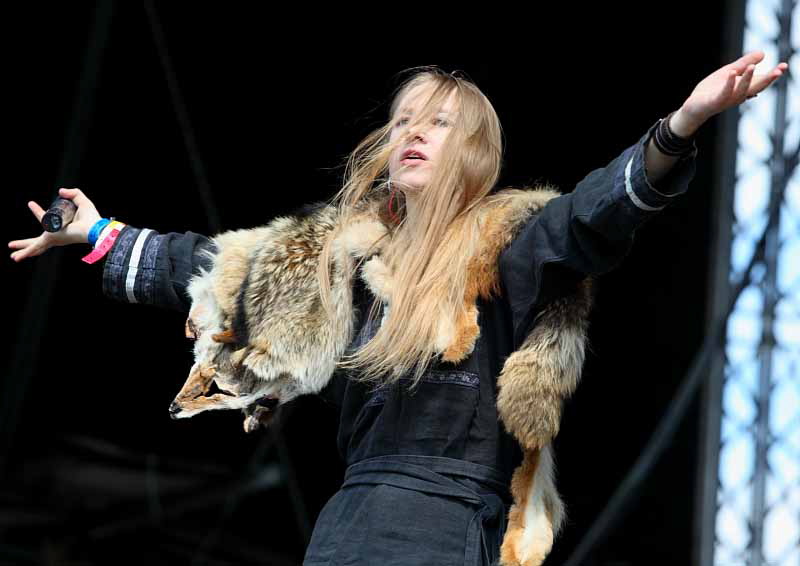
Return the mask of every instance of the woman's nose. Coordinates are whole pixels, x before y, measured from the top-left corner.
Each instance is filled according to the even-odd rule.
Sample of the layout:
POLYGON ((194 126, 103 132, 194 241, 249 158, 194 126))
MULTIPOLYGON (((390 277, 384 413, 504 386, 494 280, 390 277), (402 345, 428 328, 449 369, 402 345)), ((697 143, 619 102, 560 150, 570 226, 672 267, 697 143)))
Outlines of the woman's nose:
POLYGON ((407 136, 408 140, 415 140, 419 139, 420 141, 425 142, 426 138, 425 139, 426 134, 418 125, 416 128, 409 129, 407 136))

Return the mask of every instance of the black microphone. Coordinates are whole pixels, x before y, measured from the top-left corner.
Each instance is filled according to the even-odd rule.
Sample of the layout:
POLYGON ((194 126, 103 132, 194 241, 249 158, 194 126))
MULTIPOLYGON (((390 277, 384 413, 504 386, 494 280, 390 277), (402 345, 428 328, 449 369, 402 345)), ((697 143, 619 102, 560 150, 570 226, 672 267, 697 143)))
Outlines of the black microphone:
POLYGON ((41 223, 44 230, 48 232, 57 232, 72 221, 78 208, 73 201, 62 197, 57 197, 52 203, 42 218, 41 223))

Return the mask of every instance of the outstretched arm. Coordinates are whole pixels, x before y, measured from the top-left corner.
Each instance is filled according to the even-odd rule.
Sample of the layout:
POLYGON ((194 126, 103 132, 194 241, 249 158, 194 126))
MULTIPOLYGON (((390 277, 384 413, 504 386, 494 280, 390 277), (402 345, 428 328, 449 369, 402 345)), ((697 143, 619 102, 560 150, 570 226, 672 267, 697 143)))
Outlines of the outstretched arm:
MULTIPOLYGON (((124 226, 103 260, 103 292, 108 297, 125 302, 151 304, 188 313, 190 302, 186 289, 189 281, 209 260, 205 250, 213 250, 213 242, 204 236, 192 232, 159 234, 152 230, 124 226)), ((74 220, 63 229, 56 233, 44 232, 36 237, 8 242, 8 247, 15 250, 10 257, 16 262, 40 255, 52 247, 89 243, 89 232, 101 217, 92 201, 80 190, 61 188, 58 196, 72 200, 78 208, 74 220)), ((27 205, 39 223, 46 212, 37 203, 30 201, 27 205)), ((100 234, 95 244, 96 249, 113 226, 107 226, 100 234)))
MULTIPOLYGON (((657 122, 637 142, 604 167, 590 172, 571 192, 553 199, 525 225, 500 258, 501 279, 513 314, 516 340, 523 340, 538 305, 548 301, 586 276, 604 274, 620 264, 631 248, 635 230, 686 192, 695 172, 696 147, 683 157, 670 157, 655 148, 653 140, 657 122)), ((748 54, 713 73, 700 82, 678 111, 672 115, 671 127, 676 136, 689 137, 709 118, 756 95, 782 75, 788 65, 781 63, 771 73, 754 77, 754 65, 764 57, 762 52, 748 54)))
MULTIPOLYGON (((764 59, 764 52, 758 51, 746 54, 736 61, 724 66, 708 76, 699 83, 678 111, 672 115, 669 126, 678 137, 691 138, 709 118, 756 96, 781 76, 788 66, 785 62, 780 63, 768 73, 755 75, 755 66, 764 59)), ((651 138, 645 153, 645 162, 648 180, 655 186, 680 158, 661 153, 651 138)))

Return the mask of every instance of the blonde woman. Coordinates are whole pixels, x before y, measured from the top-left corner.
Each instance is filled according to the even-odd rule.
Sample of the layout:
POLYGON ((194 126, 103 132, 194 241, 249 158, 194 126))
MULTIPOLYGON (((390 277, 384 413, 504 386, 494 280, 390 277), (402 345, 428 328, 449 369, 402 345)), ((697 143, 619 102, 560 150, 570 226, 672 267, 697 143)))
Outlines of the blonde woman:
MULTIPOLYGON (((341 408, 338 447, 348 466, 345 484, 320 513, 305 559, 306 565, 363 564, 540 564, 549 551, 564 514, 553 484, 549 442, 558 430, 561 403, 578 383, 590 296, 587 278, 613 269, 628 254, 635 229, 686 191, 695 169, 694 132, 712 116, 762 92, 788 68, 784 62, 765 75, 753 74, 764 53, 750 53, 703 79, 679 109, 654 125, 606 167, 593 171, 567 195, 545 187, 525 191, 497 190, 502 154, 500 122, 490 102, 472 82, 434 68, 419 69, 396 92, 386 124, 369 135, 350 155, 342 189, 333 200, 339 220, 317 255, 318 301, 328 313, 334 312, 331 277, 335 237, 369 212, 382 228, 358 261, 361 277, 353 279, 354 330, 349 348, 321 393, 341 408)), ((124 301, 151 303, 188 312, 191 303, 186 287, 215 254, 215 242, 197 234, 165 234, 104 222, 90 200, 78 189, 60 190, 79 207, 76 218, 64 231, 8 243, 15 261, 35 256, 54 246, 90 242, 104 253, 103 290, 108 296, 124 301)), ((31 201, 30 210, 41 220, 43 209, 31 201)))

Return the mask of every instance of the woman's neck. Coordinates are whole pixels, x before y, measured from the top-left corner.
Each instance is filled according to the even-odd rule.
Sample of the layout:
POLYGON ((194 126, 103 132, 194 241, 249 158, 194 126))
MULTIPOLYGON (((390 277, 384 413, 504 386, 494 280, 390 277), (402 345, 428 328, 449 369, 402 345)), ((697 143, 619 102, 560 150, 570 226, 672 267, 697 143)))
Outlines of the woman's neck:
POLYGON ((418 219, 418 201, 417 196, 409 191, 404 193, 406 222, 407 224, 411 224, 418 219))

